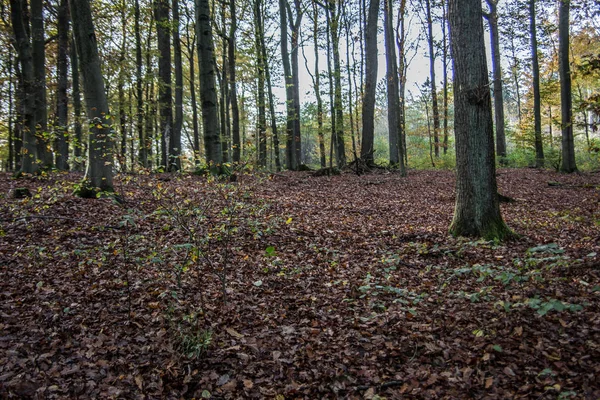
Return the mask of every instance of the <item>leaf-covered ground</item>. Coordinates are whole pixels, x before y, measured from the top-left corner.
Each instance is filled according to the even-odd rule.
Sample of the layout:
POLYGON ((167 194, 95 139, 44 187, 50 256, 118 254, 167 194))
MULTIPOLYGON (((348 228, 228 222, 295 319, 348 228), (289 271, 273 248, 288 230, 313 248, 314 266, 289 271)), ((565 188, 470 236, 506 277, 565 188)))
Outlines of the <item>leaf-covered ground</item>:
POLYGON ((120 177, 116 185, 123 201, 81 199, 71 195, 72 184, 82 177, 74 174, 15 181, 3 174, 0 178, 0 398, 266 398, 289 399, 346 398, 463 398, 600 399, 600 174, 564 175, 530 169, 498 171, 500 192, 516 201, 501 204, 506 222, 521 238, 504 244, 449 237, 447 232, 454 206, 454 175, 449 172, 412 171, 407 178, 385 173, 362 176, 311 177, 308 173, 285 173, 262 177, 240 177, 236 183, 218 184, 196 176, 120 177), (27 187, 33 196, 14 200, 11 189, 27 187))

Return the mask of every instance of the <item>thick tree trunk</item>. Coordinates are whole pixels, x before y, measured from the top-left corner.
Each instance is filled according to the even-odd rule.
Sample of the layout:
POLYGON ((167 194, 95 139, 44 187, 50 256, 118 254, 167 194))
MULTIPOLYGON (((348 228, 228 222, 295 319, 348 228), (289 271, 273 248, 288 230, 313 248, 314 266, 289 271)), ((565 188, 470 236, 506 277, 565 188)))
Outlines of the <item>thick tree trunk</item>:
MULTIPOLYGON (((275 156, 275 165, 277 171, 281 171, 282 167, 280 153, 280 143, 278 130, 275 111, 275 105, 269 63, 265 62, 264 64, 265 68, 265 79, 266 79, 269 102, 270 124, 273 137, 273 149, 275 156)), ((266 61, 268 57, 264 33, 264 19, 261 17, 261 44, 260 48, 262 52, 262 59, 266 61)), ((263 15, 262 8, 261 10, 261 15, 263 15)))
POLYGON ((119 127, 121 138, 119 157, 118 157, 121 169, 123 172, 127 171, 127 141, 128 137, 127 130, 127 124, 125 86, 126 74, 127 74, 125 61, 127 53, 127 29, 126 6, 125 1, 122 0, 120 5, 121 9, 121 26, 122 30, 121 35, 120 60, 119 61, 120 67, 117 86, 119 115, 119 127))
POLYGON ((379 12, 379 0, 370 0, 365 32, 365 60, 366 66, 363 104, 362 135, 361 158, 368 165, 374 164, 374 117, 378 62, 377 61, 377 28, 379 12))
POLYGON ((172 89, 170 31, 169 5, 167 0, 153 0, 157 32, 157 42, 159 54, 158 69, 159 84, 158 91, 158 98, 160 113, 161 152, 161 166, 166 169, 171 164, 168 158, 167 149, 171 146, 170 140, 173 128, 172 89))
POLYGON ((496 137, 496 153, 499 158, 501 163, 505 164, 506 150, 505 128, 504 117, 504 110, 503 89, 499 34, 497 6, 499 0, 486 0, 489 7, 489 13, 484 15, 488 21, 490 28, 490 36, 492 60, 494 83, 493 82, 494 94, 494 109, 496 137))
POLYGON ((57 125, 55 129, 56 168, 59 170, 68 170, 69 150, 68 111, 68 98, 67 94, 68 84, 68 53, 69 39, 68 34, 69 20, 67 0, 60 0, 58 8, 58 17, 57 21, 58 37, 57 76, 57 125))
POLYGON ((561 93, 561 116, 562 138, 562 162, 560 170, 567 173, 577 172, 575 157, 573 127, 571 80, 569 53, 569 36, 570 0, 559 0, 559 69, 561 93))
POLYGON ((35 98, 36 94, 35 89, 35 80, 32 51, 27 26, 25 19, 25 0, 10 0, 11 10, 11 19, 15 41, 15 46, 17 51, 20 64, 21 85, 20 94, 20 98, 22 121, 20 125, 23 137, 22 144, 21 172, 33 174, 38 172, 40 164, 38 156, 38 149, 36 133, 36 128, 35 109, 36 105, 35 98))
POLYGON ((174 69, 175 75, 175 115, 172 132, 169 141, 169 171, 177 171, 181 169, 181 136, 183 124, 183 74, 182 53, 180 35, 180 23, 179 0, 172 0, 173 35, 172 33, 173 41, 174 69))
POLYGON ((536 157, 536 167, 540 168, 544 167, 544 155, 541 122, 541 106, 540 83, 539 70, 538 51, 535 6, 535 0, 529 0, 530 35, 531 43, 532 67, 534 102, 534 138, 536 157))
POLYGON ((113 156, 112 151, 113 145, 111 137, 111 123, 103 76, 101 70, 100 62, 89 0, 70 0, 70 6, 74 36, 80 63, 80 67, 83 78, 83 82, 88 119, 90 123, 88 153, 88 164, 85 178, 93 186, 98 188, 102 191, 113 191, 113 156))
POLYGON ((35 96, 35 119, 38 130, 36 130, 38 151, 38 156, 43 168, 47 169, 53 167, 53 156, 51 152, 48 129, 46 82, 45 42, 44 32, 43 4, 43 0, 31 0, 30 4, 31 18, 32 50, 35 82, 34 86, 35 96))
POLYGON ((287 12, 286 8, 287 4, 286 0, 279 0, 280 25, 281 35, 281 49, 286 91, 286 109, 287 113, 286 130, 286 154, 287 168, 295 171, 298 167, 298 161, 296 157, 294 134, 294 124, 295 114, 294 99, 293 80, 288 47, 288 25, 287 12))
POLYGON ((213 172, 217 172, 222 161, 222 156, 219 129, 218 109, 216 87, 216 76, 214 54, 214 47, 210 15, 210 10, 208 0, 195 0, 195 9, 197 36, 200 79, 200 99, 202 110, 202 116, 204 132, 205 157, 207 163, 213 172))
MULTIPOLYGON (((300 31, 303 12, 303 6, 300 0, 294 0, 295 12, 296 13, 294 21, 290 24, 291 32, 291 41, 292 49, 290 55, 291 55, 292 87, 292 94, 294 115, 293 120, 293 141, 294 157, 297 170, 302 162, 301 155, 301 128, 300 119, 301 111, 300 96, 299 73, 299 63, 300 31)), ((290 22, 292 21, 292 14, 289 7, 288 10, 290 22)))
POLYGON ((453 235, 482 237, 488 239, 504 239, 512 234, 503 221, 500 213, 497 189, 495 165, 491 100, 485 50, 481 0, 449 0, 449 10, 450 32, 454 69, 456 155, 457 163, 456 203, 454 217, 449 230, 453 235))

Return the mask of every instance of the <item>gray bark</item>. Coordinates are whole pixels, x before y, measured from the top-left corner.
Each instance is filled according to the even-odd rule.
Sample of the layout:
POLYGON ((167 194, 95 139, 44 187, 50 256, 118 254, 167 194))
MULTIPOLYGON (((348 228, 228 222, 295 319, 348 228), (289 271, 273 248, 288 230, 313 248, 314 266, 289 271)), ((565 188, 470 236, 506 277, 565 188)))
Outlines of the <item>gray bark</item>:
POLYGON ((541 116, 541 105, 540 84, 539 69, 538 52, 537 33, 535 7, 535 0, 529 0, 530 35, 531 43, 532 67, 534 102, 534 140, 536 156, 536 167, 541 168, 544 166, 544 154, 542 137, 541 116))
POLYGON ((573 127, 571 80, 569 53, 569 28, 570 0, 559 0, 559 68, 561 95, 561 116, 562 138, 562 162, 560 170, 567 173, 577 172, 575 157, 573 127))
POLYGON ((181 146, 182 148, 181 138, 183 123, 183 74, 182 53, 180 35, 180 23, 179 0, 172 0, 173 35, 173 49, 174 61, 175 83, 175 115, 172 132, 169 141, 169 171, 176 171, 181 169, 181 146))
POLYGON ((55 128, 56 169, 61 170, 68 170, 69 150, 68 111, 68 98, 67 94, 68 84, 68 45, 69 39, 68 34, 69 22, 68 7, 67 0, 60 0, 58 7, 58 17, 57 21, 58 37, 57 76, 57 125, 55 128))
POLYGON ((481 0, 449 0, 449 13, 451 48, 453 56, 455 115, 456 155, 457 172, 456 181, 456 200, 454 216, 450 228, 451 233, 458 236, 474 236, 489 239, 504 239, 512 234, 503 221, 500 212, 497 190, 490 91, 485 50, 481 0))
POLYGON ((374 163, 374 117, 378 62, 377 61, 377 28, 379 12, 379 0, 370 0, 365 32, 365 62, 366 66, 363 102, 362 136, 361 157, 366 164, 370 165, 374 163))
POLYGON ((216 87, 216 74, 214 58, 214 44, 213 39, 209 5, 208 0, 195 0, 195 9, 197 37, 200 78, 200 99, 202 110, 202 116, 204 131, 205 156, 207 164, 215 171, 220 168, 222 157, 219 129, 218 109, 216 87))
POLYGON ((170 26, 169 7, 168 0, 153 0, 154 11, 157 30, 157 44, 159 53, 158 68, 159 85, 158 88, 158 98, 160 114, 161 151, 161 166, 166 169, 170 164, 168 157, 167 150, 170 146, 170 139, 173 133, 172 86, 170 32, 170 26))
POLYGON ((111 121, 109 117, 109 110, 101 67, 89 0, 69 0, 74 35, 83 81, 85 103, 90 126, 88 150, 88 162, 85 179, 93 186, 98 188, 102 191, 113 191, 113 156, 112 151, 113 145, 111 137, 111 121))

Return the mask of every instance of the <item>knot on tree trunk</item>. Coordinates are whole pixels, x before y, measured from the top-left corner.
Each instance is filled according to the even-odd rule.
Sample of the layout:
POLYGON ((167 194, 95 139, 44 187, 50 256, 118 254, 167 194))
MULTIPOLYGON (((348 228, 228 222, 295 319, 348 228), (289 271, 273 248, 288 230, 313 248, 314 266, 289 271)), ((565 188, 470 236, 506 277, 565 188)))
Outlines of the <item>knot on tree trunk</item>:
POLYGON ((465 90, 465 95, 467 100, 469 104, 476 105, 483 105, 487 104, 490 98, 490 89, 488 84, 480 86, 469 88, 465 90))

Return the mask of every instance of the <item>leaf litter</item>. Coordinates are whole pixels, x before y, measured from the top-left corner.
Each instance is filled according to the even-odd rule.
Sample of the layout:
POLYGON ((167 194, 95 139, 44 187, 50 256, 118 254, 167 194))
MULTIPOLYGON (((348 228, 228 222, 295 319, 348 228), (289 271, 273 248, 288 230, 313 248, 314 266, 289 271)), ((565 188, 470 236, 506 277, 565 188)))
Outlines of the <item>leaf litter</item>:
POLYGON ((126 201, 121 205, 108 199, 88 200, 71 196, 72 184, 82 177, 74 173, 17 181, 0 176, 0 315, 0 398, 267 398, 290 399, 339 398, 600 398, 600 259, 600 178, 593 174, 566 176, 547 171, 501 169, 498 175, 500 192, 517 201, 501 205, 506 222, 521 238, 504 244, 449 236, 447 232, 454 206, 454 176, 448 171, 413 171, 406 179, 388 172, 358 177, 348 174, 323 179, 290 172, 260 177, 245 177, 235 184, 220 185, 195 176, 118 177, 116 187, 126 201), (13 200, 7 194, 18 185, 28 187, 33 197, 13 200))

